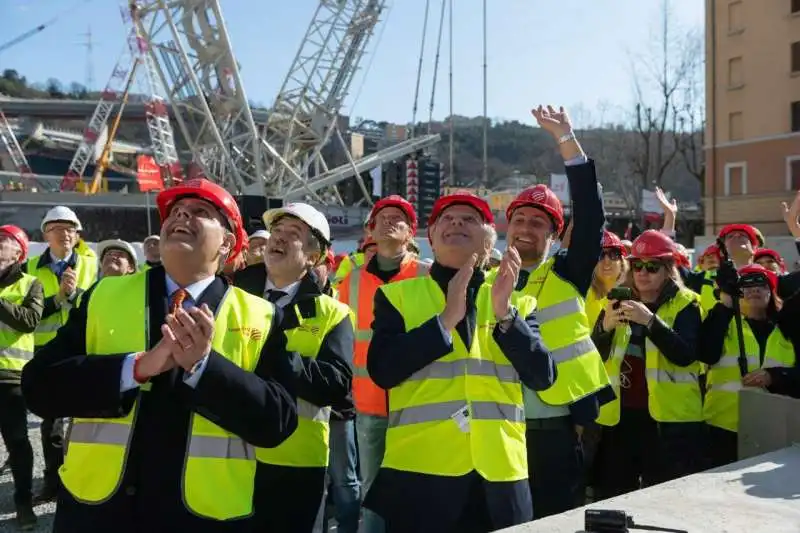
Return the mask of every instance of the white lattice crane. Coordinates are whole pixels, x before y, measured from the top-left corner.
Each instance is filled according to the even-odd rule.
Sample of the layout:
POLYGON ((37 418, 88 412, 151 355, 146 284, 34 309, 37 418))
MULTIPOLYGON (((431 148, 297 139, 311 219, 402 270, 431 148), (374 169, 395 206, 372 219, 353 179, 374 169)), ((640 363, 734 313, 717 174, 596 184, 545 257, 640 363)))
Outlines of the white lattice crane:
MULTIPOLYGON (((285 162, 303 176, 307 176, 312 165, 322 163, 321 167, 327 172, 328 166, 320 158, 320 151, 327 144, 335 130, 339 114, 363 55, 386 4, 385 0, 320 0, 318 6, 291 67, 267 119, 265 141, 275 148, 285 162)), ((286 183, 284 166, 273 168, 273 187, 284 190, 288 184, 297 188, 297 183, 286 183)))
POLYGON ((256 183, 262 182, 267 162, 263 144, 254 121, 232 49, 218 0, 142 0, 136 3, 139 17, 137 26, 150 45, 150 54, 155 71, 166 89, 166 95, 173 107, 175 119, 196 163, 206 175, 233 190, 241 190, 256 183))

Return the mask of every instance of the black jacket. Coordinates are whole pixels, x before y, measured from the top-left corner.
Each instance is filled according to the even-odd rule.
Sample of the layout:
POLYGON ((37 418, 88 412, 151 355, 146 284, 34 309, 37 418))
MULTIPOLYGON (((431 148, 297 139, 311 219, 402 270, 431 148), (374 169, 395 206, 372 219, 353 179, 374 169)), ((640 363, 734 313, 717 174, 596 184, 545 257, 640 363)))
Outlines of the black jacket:
MULTIPOLYGON (((643 326, 636 324, 631 324, 632 333, 630 342, 640 345, 644 354, 645 339, 649 338, 662 355, 673 364, 683 367, 688 366, 697 360, 697 349, 702 319, 699 305, 694 301, 678 313, 671 328, 657 316, 649 330, 643 326)), ((610 355, 614 331, 606 332, 603 328, 603 321, 605 314, 604 309, 598 317, 592 337, 595 344, 603 359, 607 360, 610 355)), ((651 312, 656 313, 660 307, 669 301, 676 295, 678 288, 673 282, 668 282, 655 303, 646 305, 651 312)))
MULTIPOLYGON (((93 290, 84 293, 80 306, 72 310, 68 321, 53 340, 40 349, 23 371, 22 382, 23 393, 30 410, 44 418, 78 417, 109 418, 126 416, 138 398, 139 405, 125 471, 119 489, 109 500, 99 505, 80 504, 64 489, 59 496, 53 532, 58 533, 105 533, 112 531, 123 533, 190 531, 215 533, 247 531, 249 520, 218 522, 200 519, 188 511, 182 502, 183 468, 191 415, 196 412, 255 446, 274 447, 290 436, 297 424, 296 401, 290 387, 297 357, 285 350, 286 337, 278 325, 283 315, 277 310, 257 367, 251 374, 212 350, 198 385, 193 389, 183 382, 183 370, 178 368, 153 378, 151 391, 134 390, 120 393, 121 370, 126 354, 87 355, 86 340, 87 311, 93 290)), ((164 268, 157 267, 148 271, 149 332, 147 345, 152 348, 161 338, 160 324, 164 323, 167 300, 164 268)), ((229 286, 219 276, 205 291, 197 304, 206 304, 215 312, 229 286)))
MULTIPOLYGON (((23 333, 33 333, 41 319, 44 305, 44 297, 43 286, 37 279, 32 284, 24 300, 18 304, 13 303, 5 299, 0 298, 0 322, 14 330, 23 333)), ((7 287, 16 283, 23 275, 22 265, 17 264, 10 267, 4 272, 0 274, 0 289, 7 287)), ((21 372, 10 370, 0 370, 0 383, 20 384, 21 372)))
MULTIPOLYGON (((347 317, 337 324, 324 338, 316 357, 298 354, 302 365, 298 365, 294 385, 298 397, 318 406, 329 406, 336 411, 353 409, 351 392, 354 333, 352 321, 347 317)), ((296 307, 303 316, 311 317, 316 310, 315 301, 322 293, 316 277, 313 272, 303 278, 293 299, 286 307, 296 307)), ((233 284, 251 294, 263 297, 267 279, 267 272, 264 264, 255 264, 235 273, 233 277, 233 284)), ((296 312, 285 312, 281 327, 284 331, 298 328, 299 324, 296 312)))

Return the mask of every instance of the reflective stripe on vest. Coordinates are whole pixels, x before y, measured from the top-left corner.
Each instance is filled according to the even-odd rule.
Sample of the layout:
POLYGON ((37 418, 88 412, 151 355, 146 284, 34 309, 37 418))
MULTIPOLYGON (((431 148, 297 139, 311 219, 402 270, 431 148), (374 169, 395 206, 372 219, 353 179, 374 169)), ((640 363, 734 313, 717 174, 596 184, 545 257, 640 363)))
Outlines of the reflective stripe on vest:
MULTIPOLYGON (((330 407, 320 407, 298 397, 297 403, 298 415, 298 426, 292 435, 279 446, 272 448, 256 448, 256 456, 259 462, 273 465, 295 467, 326 467, 329 463, 330 407)), ((295 352, 304 357, 316 358, 327 334, 345 320, 352 320, 350 308, 326 294, 315 297, 314 317, 303 317, 296 305, 284 309, 285 313, 295 313, 297 327, 284 330, 287 338, 287 350, 295 352)))
MULTIPOLYGON (((182 480, 183 503, 192 514, 215 520, 228 520, 250 516, 252 511, 256 463, 254 447, 195 412, 190 415, 182 480)), ((122 485, 130 443, 136 430, 140 397, 126 416, 113 419, 74 418, 69 432, 65 461, 59 472, 64 486, 77 501, 90 505, 102 504, 112 498, 122 485)), ((132 328, 131 324, 148 324, 149 314, 146 305, 148 279, 152 274, 154 283, 164 283, 164 276, 151 272, 105 278, 99 282, 87 304, 86 350, 89 357, 102 357, 106 354, 135 353, 147 349, 149 334, 146 327, 132 328)), ((238 288, 230 287, 217 308, 212 349, 249 373, 255 369, 265 342, 269 335, 274 307, 264 300, 248 294, 238 288), (232 335, 228 332, 247 330, 259 333, 251 335, 232 335)), ((149 388, 141 387, 139 395, 149 394, 149 388)), ((147 462, 147 457, 137 458, 147 462)))
MULTIPOLYGON (((734 432, 738 432, 739 418, 739 391, 743 389, 741 371, 739 367, 739 342, 735 321, 731 319, 723 344, 723 354, 719 361, 707 369, 707 390, 703 410, 704 420, 710 425, 734 432)), ((748 322, 743 319, 742 330, 749 373, 760 368, 790 367, 794 365, 794 348, 777 327, 773 330, 767 340, 763 365, 760 361, 760 346, 748 322)))
MULTIPOLYGON (((648 337, 645 342, 645 374, 648 391, 648 408, 653 419, 659 422, 694 422, 703 420, 702 401, 699 383, 700 363, 693 363, 686 367, 680 367, 669 362, 659 351, 648 337)), ((605 363, 616 396, 615 400, 602 406, 597 421, 600 425, 617 426, 620 418, 620 377, 622 365, 630 340, 631 330, 629 324, 615 328, 612 342, 611 355, 605 363)), ((672 327, 678 314, 689 305, 697 302, 697 295, 688 289, 680 289, 677 294, 659 308, 655 313, 667 326, 672 327)))
MULTIPOLYGON (((476 325, 472 344, 468 350, 457 332, 453 330, 453 351, 420 370, 405 381, 389 391, 389 413, 385 452, 382 466, 402 471, 442 476, 460 476, 476 470, 487 481, 514 481, 528 478, 522 389, 517 373, 492 337, 496 321, 491 300, 491 285, 485 282, 478 290, 476 301, 476 325)), ((403 318, 406 331, 415 329, 441 312, 445 306, 445 296, 437 282, 428 276, 385 284, 379 289, 403 318)), ((535 298, 514 293, 511 300, 521 316, 528 316, 535 307, 535 298)))
MULTIPOLYGON (((78 419, 72 423, 69 434, 69 443, 74 444, 101 444, 123 446, 127 446, 132 434, 132 427, 127 424, 113 423, 78 419)), ((229 436, 192 436, 187 456, 205 458, 234 459, 255 459, 255 448, 241 439, 229 436)))
MULTIPOLYGON (((354 270, 344 279, 339 287, 341 301, 349 306, 355 314, 355 338, 353 368, 353 397, 356 410, 361 413, 376 416, 388 416, 386 395, 386 391, 377 386, 370 378, 367 371, 367 353, 372 336, 373 306, 375 292, 384 284, 381 279, 367 272, 366 268, 359 268, 354 270)), ((392 278, 391 283, 417 277, 426 276, 429 270, 429 266, 418 261, 414 256, 408 255, 406 260, 401 264, 398 274, 392 278)))
MULTIPOLYGON (((34 350, 34 334, 21 332, 4 323, 0 323, 0 370, 21 371, 26 363, 33 358, 34 350)), ((29 292, 36 278, 23 272, 20 278, 14 283, 0 289, 0 299, 16 305, 22 304, 29 292)))
MULTIPOLYGON (((526 388, 526 395, 537 395, 541 401, 552 406, 566 406, 609 385, 609 380, 602 358, 591 340, 591 332, 583 298, 571 284, 561 278, 552 270, 556 258, 550 258, 529 275, 528 282, 521 292, 536 298, 537 304, 536 316, 541 326, 542 339, 550 350, 557 365, 557 377, 553 386, 543 391, 532 391, 526 388)), ((495 276, 493 272, 487 279, 490 283, 495 276)))
MULTIPOLYGON (((66 303, 62 308, 51 315, 43 318, 39 323, 34 333, 34 340, 35 346, 42 346, 54 338, 58 330, 67 320, 72 306, 66 303)), ((93 252, 89 255, 80 254, 76 249, 76 264, 75 269, 77 277, 76 292, 79 294, 89 289, 96 280, 98 269, 97 259, 93 252)), ((26 266, 27 273, 37 278, 42 284, 45 298, 52 297, 59 293, 60 287, 58 278, 48 265, 39 268, 40 255, 28 259, 26 266)))

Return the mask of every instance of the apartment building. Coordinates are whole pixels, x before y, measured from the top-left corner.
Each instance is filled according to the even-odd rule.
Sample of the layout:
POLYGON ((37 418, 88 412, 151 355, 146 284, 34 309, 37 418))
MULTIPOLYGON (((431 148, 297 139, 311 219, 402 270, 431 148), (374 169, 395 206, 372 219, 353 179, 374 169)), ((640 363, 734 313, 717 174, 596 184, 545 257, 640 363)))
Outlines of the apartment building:
POLYGON ((800 0, 706 0, 706 141, 705 226, 706 234, 712 234, 729 222, 745 222, 755 224, 767 235, 787 235, 782 218, 781 202, 789 200, 800 187, 800 0))

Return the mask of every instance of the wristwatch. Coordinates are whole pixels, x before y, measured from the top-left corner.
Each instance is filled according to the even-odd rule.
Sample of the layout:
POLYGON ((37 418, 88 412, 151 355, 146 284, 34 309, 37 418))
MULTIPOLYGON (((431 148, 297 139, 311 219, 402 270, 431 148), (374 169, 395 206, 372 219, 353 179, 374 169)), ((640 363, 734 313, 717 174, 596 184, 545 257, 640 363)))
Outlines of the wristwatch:
POLYGON ((518 311, 515 307, 511 306, 507 314, 498 320, 498 325, 502 332, 506 332, 509 327, 516 317, 518 313, 518 311))
POLYGON ((576 139, 576 137, 574 133, 568 133, 561 136, 557 139, 557 144, 561 145, 576 139))

